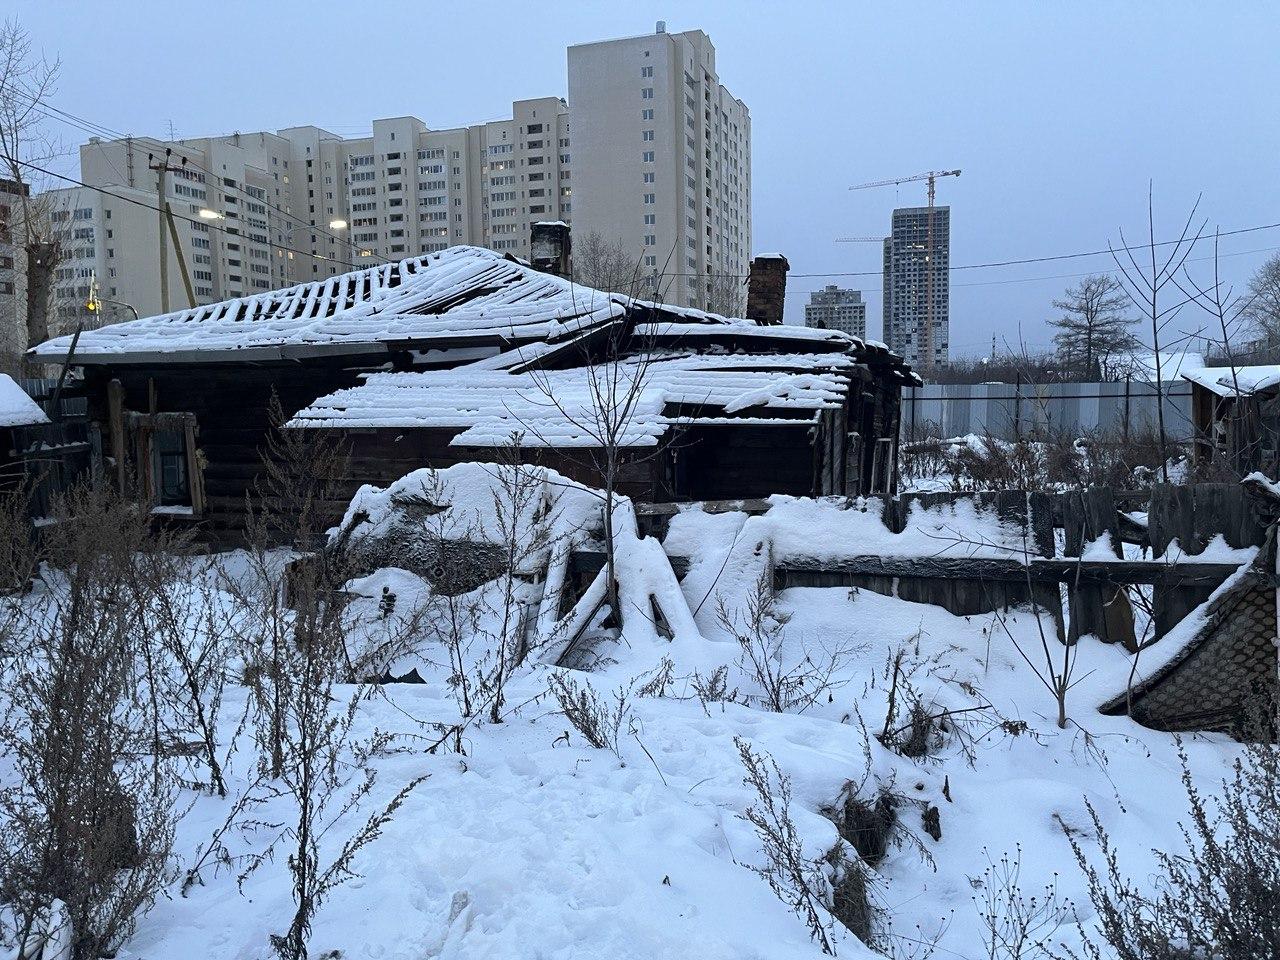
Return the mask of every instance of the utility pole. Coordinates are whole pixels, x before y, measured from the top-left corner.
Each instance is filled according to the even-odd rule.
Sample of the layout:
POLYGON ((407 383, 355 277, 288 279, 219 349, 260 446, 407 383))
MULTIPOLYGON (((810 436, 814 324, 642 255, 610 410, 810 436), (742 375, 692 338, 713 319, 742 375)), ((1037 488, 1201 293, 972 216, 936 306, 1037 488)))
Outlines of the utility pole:
POLYGON ((171 165, 172 148, 167 148, 162 162, 156 161, 153 154, 148 156, 148 167, 157 174, 157 198, 159 246, 159 274, 161 298, 161 314, 170 313, 168 274, 168 240, 171 233, 190 307, 195 307, 194 293, 166 194, 166 173, 185 171, 187 160, 183 157, 180 166, 171 165))

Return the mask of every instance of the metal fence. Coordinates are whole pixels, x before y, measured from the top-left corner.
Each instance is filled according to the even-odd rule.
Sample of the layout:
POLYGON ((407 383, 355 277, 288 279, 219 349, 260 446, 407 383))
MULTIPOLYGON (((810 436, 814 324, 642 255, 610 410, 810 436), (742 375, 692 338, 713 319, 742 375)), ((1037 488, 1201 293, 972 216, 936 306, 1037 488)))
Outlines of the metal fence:
POLYGON ((932 384, 902 390, 901 438, 906 442, 938 435, 943 438, 988 433, 1005 440, 1066 433, 1081 436, 1098 431, 1124 433, 1156 428, 1158 398, 1163 393, 1165 429, 1171 439, 1188 439, 1193 435, 1190 383, 1181 380, 1164 382, 1159 392, 1155 383, 1142 381, 1036 384, 932 384))

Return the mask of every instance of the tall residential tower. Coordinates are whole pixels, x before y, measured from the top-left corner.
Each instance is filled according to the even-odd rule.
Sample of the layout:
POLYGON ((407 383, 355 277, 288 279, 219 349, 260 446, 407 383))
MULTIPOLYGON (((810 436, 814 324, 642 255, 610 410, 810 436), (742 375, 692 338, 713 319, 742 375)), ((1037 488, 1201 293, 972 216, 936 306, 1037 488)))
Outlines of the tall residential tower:
POLYGON ((949 238, 950 208, 945 206, 894 209, 892 216, 891 235, 884 240, 883 263, 883 299, 882 303, 883 337, 888 346, 916 367, 926 369, 946 363, 949 355, 949 238), (930 208, 933 212, 932 261, 928 257, 930 208), (933 301, 931 337, 928 327, 930 293, 933 301))
POLYGON ((653 34, 570 46, 568 50, 568 83, 573 162, 573 234, 578 239, 597 232, 607 241, 620 241, 655 286, 657 295, 673 303, 741 314, 743 282, 751 256, 751 122, 748 108, 718 80, 713 43, 700 29, 669 34, 661 21, 653 34))

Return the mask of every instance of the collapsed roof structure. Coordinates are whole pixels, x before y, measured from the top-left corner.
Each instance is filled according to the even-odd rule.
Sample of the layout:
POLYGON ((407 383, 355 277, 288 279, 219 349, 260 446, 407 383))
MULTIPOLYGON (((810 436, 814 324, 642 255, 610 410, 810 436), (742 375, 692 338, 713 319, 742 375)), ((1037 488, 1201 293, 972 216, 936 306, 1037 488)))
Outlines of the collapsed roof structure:
POLYGON ((733 318, 592 289, 486 249, 457 247, 281 290, 110 326, 45 342, 31 351, 35 358, 77 366, 117 482, 134 482, 144 501, 234 530, 258 469, 274 396, 290 428, 338 434, 351 449, 351 484, 390 481, 414 468, 490 458, 515 435, 537 460, 587 483, 597 479, 590 452, 605 442, 598 428, 602 412, 615 416, 625 398, 626 423, 607 440, 626 451, 624 486, 633 496, 652 500, 733 498, 779 492, 803 494, 886 491, 893 485, 900 387, 919 379, 882 345, 830 331, 733 318))

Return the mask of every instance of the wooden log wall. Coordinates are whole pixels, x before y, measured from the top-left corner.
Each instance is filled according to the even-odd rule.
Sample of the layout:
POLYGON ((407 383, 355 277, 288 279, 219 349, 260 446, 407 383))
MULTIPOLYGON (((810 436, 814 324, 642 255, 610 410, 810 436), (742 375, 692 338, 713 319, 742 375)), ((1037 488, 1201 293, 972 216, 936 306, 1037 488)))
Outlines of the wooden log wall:
MULTIPOLYGON (((261 469, 261 454, 271 427, 269 411, 273 389, 286 415, 308 404, 318 396, 357 383, 357 371, 311 365, 204 364, 188 367, 171 365, 151 367, 86 367, 86 389, 89 419, 98 425, 104 439, 123 434, 127 413, 194 413, 204 482, 204 510, 195 520, 202 536, 214 543, 231 545, 243 542, 246 494, 251 493, 261 469)), ((346 502, 332 504, 340 518, 346 502)), ((103 440, 108 455, 113 453, 109 438, 103 440)), ((118 470, 108 472, 115 477, 124 475, 118 470)))

